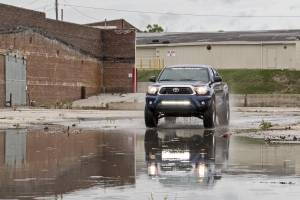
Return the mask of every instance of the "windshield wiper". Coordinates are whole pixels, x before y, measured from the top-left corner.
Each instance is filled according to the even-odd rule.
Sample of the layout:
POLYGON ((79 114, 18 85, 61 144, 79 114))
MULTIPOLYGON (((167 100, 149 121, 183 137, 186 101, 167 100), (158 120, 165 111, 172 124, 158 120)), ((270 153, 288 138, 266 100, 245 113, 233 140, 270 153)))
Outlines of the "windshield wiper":
POLYGON ((174 81, 176 80, 168 79, 162 79, 160 80, 158 81, 174 81))
POLYGON ((190 79, 181 79, 178 81, 196 81, 198 80, 190 79))

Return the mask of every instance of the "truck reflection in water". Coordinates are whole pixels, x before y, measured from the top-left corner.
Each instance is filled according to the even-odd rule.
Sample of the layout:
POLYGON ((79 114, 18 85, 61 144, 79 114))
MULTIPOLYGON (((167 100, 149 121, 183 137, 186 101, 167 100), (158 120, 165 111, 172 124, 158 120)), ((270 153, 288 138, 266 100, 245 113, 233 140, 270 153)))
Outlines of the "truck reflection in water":
POLYGON ((187 130, 181 129, 170 129, 156 130, 148 129, 145 134, 145 153, 148 171, 148 175, 151 177, 157 177, 162 183, 169 184, 193 184, 197 183, 208 186, 213 186, 216 181, 221 178, 221 172, 226 166, 228 158, 229 139, 227 136, 227 129, 213 130, 207 130, 191 129, 187 130))

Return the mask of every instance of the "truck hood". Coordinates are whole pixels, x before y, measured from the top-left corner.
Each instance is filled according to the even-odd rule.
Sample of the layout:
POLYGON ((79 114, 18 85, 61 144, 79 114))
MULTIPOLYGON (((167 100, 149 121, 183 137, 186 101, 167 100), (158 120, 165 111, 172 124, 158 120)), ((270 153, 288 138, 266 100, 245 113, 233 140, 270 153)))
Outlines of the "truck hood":
POLYGON ((180 85, 185 86, 204 86, 210 84, 208 83, 207 83, 199 81, 164 81, 160 82, 157 82, 151 85, 159 87, 162 86, 166 85, 171 86, 173 85, 176 86, 180 85))

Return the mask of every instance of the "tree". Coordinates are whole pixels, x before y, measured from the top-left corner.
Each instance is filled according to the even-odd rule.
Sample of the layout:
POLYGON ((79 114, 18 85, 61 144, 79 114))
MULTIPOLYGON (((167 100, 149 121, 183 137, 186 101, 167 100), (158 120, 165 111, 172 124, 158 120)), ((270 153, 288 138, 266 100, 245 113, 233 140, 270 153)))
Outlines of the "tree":
POLYGON ((159 33, 160 32, 164 32, 164 30, 160 25, 156 24, 150 25, 152 24, 148 24, 146 28, 148 29, 144 32, 151 32, 149 33, 158 32, 159 33))

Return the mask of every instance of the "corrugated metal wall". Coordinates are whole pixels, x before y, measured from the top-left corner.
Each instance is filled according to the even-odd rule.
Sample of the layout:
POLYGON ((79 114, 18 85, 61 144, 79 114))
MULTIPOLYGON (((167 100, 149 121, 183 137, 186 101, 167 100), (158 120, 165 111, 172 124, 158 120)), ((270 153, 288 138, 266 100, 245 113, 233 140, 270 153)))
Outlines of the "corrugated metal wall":
POLYGON ((157 63, 166 65, 183 64, 205 64, 212 65, 218 68, 254 68, 277 69, 286 69, 284 68, 296 69, 300 67, 296 65, 296 44, 266 44, 211 44, 209 50, 207 45, 200 45, 188 46, 184 45, 178 46, 173 46, 137 47, 136 64, 138 68, 157 68, 161 67, 157 63), (156 61, 160 59, 160 63, 156 61))
POLYGON ((27 88, 26 77, 26 60, 23 59, 13 55, 6 55, 5 60, 5 86, 6 102, 10 101, 10 95, 12 98, 12 105, 26 105, 26 93, 27 88))

